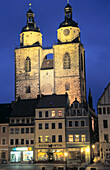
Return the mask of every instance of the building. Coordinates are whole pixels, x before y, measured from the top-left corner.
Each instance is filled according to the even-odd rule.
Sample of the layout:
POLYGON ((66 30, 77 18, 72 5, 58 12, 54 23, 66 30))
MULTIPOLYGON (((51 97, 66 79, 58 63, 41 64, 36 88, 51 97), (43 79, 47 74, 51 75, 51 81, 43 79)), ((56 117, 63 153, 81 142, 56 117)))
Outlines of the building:
POLYGON ((65 125, 65 120, 66 114, 68 107, 69 103, 68 102, 68 95, 58 95, 54 94, 52 95, 42 96, 39 101, 36 108, 35 123, 35 160, 39 163, 51 162, 53 163, 57 162, 61 163, 65 163, 65 158, 64 153, 66 152, 66 148, 65 125))
POLYGON ((9 139, 9 116, 11 112, 11 104, 0 104, 0 163, 7 163, 9 159, 8 158, 9 156, 8 155, 9 139))
POLYGON ((107 161, 110 161, 110 82, 107 87, 105 89, 102 95, 98 101, 97 106, 98 112, 98 116, 99 130, 99 134, 100 150, 100 159, 102 163, 103 161, 103 163, 107 161))
POLYGON ((34 20, 34 14, 31 9, 31 5, 29 10, 26 15, 27 17, 27 25, 22 28, 20 35, 20 47, 15 48, 15 91, 16 101, 20 97, 21 99, 25 99, 36 98, 37 95, 42 94, 46 95, 50 95, 54 93, 59 94, 65 94, 67 91, 69 98, 71 104, 77 97, 79 102, 86 101, 86 91, 85 68, 85 51, 83 46, 80 40, 80 30, 77 23, 72 20, 72 8, 68 2, 65 8, 65 19, 60 25, 57 31, 57 43, 53 47, 49 49, 47 48, 43 48, 42 43, 42 35, 34 20), (53 54, 53 59, 48 59, 48 54, 53 54))

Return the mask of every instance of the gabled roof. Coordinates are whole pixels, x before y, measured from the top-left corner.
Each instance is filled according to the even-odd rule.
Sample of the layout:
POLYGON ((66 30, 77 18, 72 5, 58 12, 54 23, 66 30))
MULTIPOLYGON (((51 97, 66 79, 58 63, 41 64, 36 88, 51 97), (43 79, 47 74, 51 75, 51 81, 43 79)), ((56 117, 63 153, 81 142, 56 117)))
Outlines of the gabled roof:
POLYGON ((52 95, 48 95, 42 96, 42 99, 41 97, 37 105, 36 109, 39 108, 65 108, 67 105, 67 101, 68 95, 67 94, 63 95, 58 95, 54 94, 52 95))
POLYGON ((11 108, 11 104, 10 103, 8 104, 0 104, 0 123, 8 123, 9 117, 12 110, 11 108))
POLYGON ((39 99, 37 98, 38 99, 33 99, 19 100, 15 103, 12 111, 10 115, 10 117, 31 117, 32 115, 32 118, 35 114, 35 109, 37 105, 39 99))

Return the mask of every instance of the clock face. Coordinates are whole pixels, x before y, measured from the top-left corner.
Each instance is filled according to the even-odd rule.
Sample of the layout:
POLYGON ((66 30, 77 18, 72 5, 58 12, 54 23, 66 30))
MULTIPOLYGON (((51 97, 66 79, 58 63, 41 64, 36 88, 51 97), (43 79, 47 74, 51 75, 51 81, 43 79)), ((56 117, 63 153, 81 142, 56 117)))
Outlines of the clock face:
POLYGON ((65 29, 63 32, 64 35, 67 36, 69 35, 70 31, 69 29, 65 29))

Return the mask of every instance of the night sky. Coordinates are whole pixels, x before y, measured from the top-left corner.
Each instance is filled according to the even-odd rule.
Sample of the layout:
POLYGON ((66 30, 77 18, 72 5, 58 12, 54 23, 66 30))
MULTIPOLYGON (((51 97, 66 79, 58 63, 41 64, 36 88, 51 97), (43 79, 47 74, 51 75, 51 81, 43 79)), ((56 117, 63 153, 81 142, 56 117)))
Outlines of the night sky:
MULTIPOLYGON (((70 4, 73 9, 73 20, 77 22, 81 31, 81 41, 84 46, 86 54, 86 78, 87 94, 90 87, 93 96, 93 100, 95 109, 97 104, 98 98, 99 98, 110 81, 110 0, 70 0, 70 4)), ((3 0, 0 4, 0 103, 5 103, 10 102, 14 100, 15 87, 14 76, 15 76, 14 69, 14 50, 17 45, 19 45, 19 35, 21 31, 22 27, 26 26, 26 13, 29 8, 29 0, 3 0)), ((43 46, 50 46, 57 41, 56 33, 58 28, 60 24, 64 19, 64 9, 66 5, 66 0, 31 0, 32 6, 32 10, 35 14, 35 21, 40 28, 41 32, 43 35, 43 46)))

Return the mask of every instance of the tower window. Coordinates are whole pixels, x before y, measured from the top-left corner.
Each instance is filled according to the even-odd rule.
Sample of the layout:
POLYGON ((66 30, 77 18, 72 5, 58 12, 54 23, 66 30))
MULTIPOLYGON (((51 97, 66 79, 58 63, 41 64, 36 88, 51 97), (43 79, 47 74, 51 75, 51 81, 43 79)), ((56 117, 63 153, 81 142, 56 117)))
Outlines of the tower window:
POLYGON ((30 90, 31 92, 30 86, 26 86, 26 93, 30 93, 30 90))
POLYGON ((30 72, 31 70, 31 61, 29 57, 27 57, 25 63, 25 70, 26 72, 30 72))
POLYGON ((68 91, 70 90, 70 85, 71 84, 67 83, 65 85, 65 90, 68 91))
POLYGON ((67 53, 66 53, 63 60, 63 68, 66 69, 70 69, 71 67, 70 55, 67 53))

